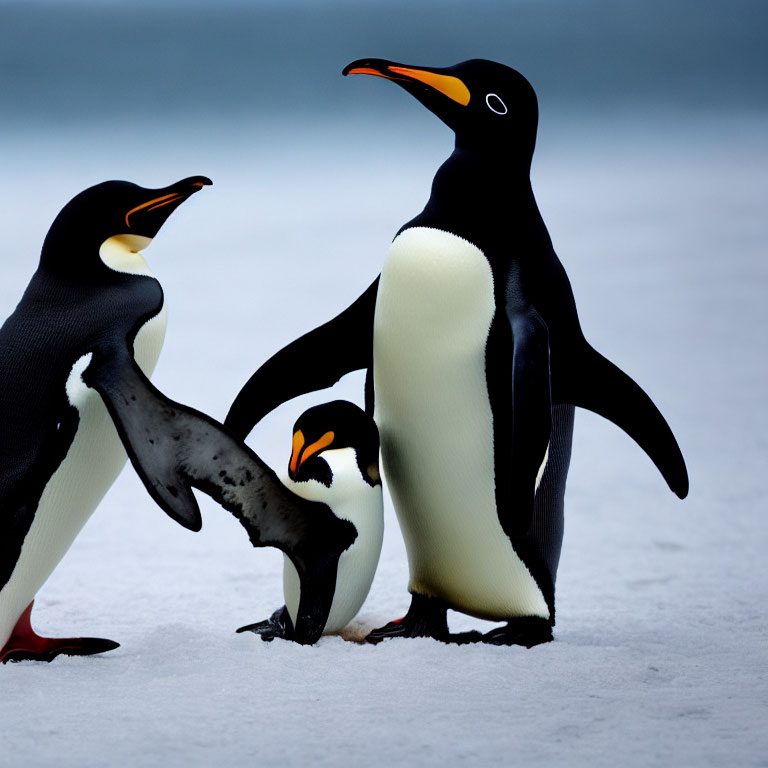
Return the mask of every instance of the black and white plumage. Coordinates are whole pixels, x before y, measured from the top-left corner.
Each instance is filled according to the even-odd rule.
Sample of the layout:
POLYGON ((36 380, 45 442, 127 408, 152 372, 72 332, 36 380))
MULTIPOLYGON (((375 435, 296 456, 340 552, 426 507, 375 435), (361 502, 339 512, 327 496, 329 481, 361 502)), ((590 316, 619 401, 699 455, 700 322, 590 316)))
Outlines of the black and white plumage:
MULTIPOLYGON (((353 543, 340 557, 331 609, 322 634, 335 634, 341 632, 357 614, 368 594, 374 577, 382 546, 384 525, 382 490, 378 463, 379 441, 376 425, 359 407, 347 401, 338 400, 310 408, 299 417, 293 428, 292 450, 287 473, 280 480, 298 497, 326 504, 337 518, 348 521, 354 525, 357 535, 353 543)), ((286 554, 283 578, 285 605, 267 620, 240 628, 258 633, 267 641, 276 638, 292 639, 301 592, 301 584, 291 559, 286 554)))
POLYGON ((345 312, 279 351, 252 376, 233 404, 226 422, 237 434, 246 433, 263 415, 286 399, 331 384, 349 370, 368 368, 367 396, 380 431, 384 472, 404 535, 409 561, 411 606, 405 618, 371 633, 372 642, 391 636, 430 636, 450 640, 445 616, 448 608, 508 624, 483 636, 486 642, 531 645, 550 640, 555 617, 555 579, 562 541, 564 494, 571 449, 574 406, 586 407, 613 421, 637 441, 658 467, 671 489, 682 498, 688 493, 687 469, 675 438, 660 412, 638 385, 589 345, 581 330, 571 287, 539 212, 530 183, 530 168, 536 137, 538 106, 533 88, 519 72, 498 63, 475 59, 449 68, 412 67, 374 58, 350 63, 343 74, 371 74, 395 81, 456 132, 455 150, 436 173, 427 207, 398 231, 379 277, 345 312), (291 374, 299 364, 306 373, 299 378, 291 374))
POLYGON ((147 189, 128 182, 109 181, 81 192, 60 211, 44 240, 39 266, 16 309, 0 329, 0 529, 0 657, 25 658, 25 643, 31 657, 51 658, 58 653, 89 653, 116 647, 113 642, 78 638, 38 643, 29 625, 29 612, 24 612, 123 467, 127 457, 101 398, 82 384, 81 376, 95 348, 120 343, 146 376, 152 374, 165 336, 166 316, 163 292, 141 254, 173 210, 210 181, 204 177, 191 177, 163 189, 147 189))
POLYGON ((311 582, 301 597, 296 640, 312 643, 319 635, 329 611, 337 559, 354 538, 354 529, 326 508, 291 495, 258 457, 212 418, 166 398, 147 380, 157 360, 165 330, 164 292, 141 254, 175 207, 211 181, 204 177, 191 177, 163 189, 148 189, 123 181, 104 182, 79 194, 63 208, 52 225, 43 245, 40 264, 15 311, 0 328, 0 527, 0 661, 27 659, 49 660, 60 654, 91 654, 117 647, 112 641, 89 638, 40 638, 32 629, 30 619, 32 601, 124 465, 127 454, 152 497, 172 518, 194 531, 203 524, 191 487, 207 492, 241 521, 254 545, 278 547, 290 553, 300 573, 311 582))

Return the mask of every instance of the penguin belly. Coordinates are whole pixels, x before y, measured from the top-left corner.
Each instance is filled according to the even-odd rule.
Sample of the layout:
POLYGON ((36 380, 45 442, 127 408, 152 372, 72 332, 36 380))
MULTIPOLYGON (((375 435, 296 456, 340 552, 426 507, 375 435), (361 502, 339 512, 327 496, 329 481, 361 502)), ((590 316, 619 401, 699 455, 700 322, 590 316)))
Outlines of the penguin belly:
POLYGON ((410 591, 446 600, 455 609, 481 618, 499 620, 520 616, 550 616, 544 596, 501 526, 495 500, 494 427, 485 372, 486 345, 495 310, 492 271, 482 251, 464 239, 441 230, 419 227, 404 230, 393 242, 381 274, 374 321, 374 367, 375 419, 380 431, 384 471, 405 541, 410 571, 410 591))
MULTIPOLYGON (((108 412, 97 392, 87 387, 81 377, 92 358, 90 352, 75 361, 66 384, 68 401, 79 411, 77 431, 64 459, 46 484, 11 577, 0 593, 0 649, 5 645, 20 615, 29 604, 63 557, 124 466, 127 456, 108 412)), ((164 306, 161 312, 142 326, 134 341, 134 358, 148 377, 157 363, 164 338, 166 325, 166 311, 164 306)))

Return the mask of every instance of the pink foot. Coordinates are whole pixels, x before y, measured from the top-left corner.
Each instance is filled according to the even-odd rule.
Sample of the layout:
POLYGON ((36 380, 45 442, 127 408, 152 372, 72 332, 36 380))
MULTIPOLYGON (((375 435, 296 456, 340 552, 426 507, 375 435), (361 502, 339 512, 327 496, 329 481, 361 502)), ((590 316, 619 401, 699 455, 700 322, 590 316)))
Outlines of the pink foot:
POLYGON ((0 651, 0 663, 11 661, 33 660, 51 662, 58 654, 73 655, 90 655, 104 652, 118 648, 119 644, 111 640, 95 638, 48 638, 37 635, 31 626, 31 613, 34 602, 33 600, 19 618, 7 643, 0 651))

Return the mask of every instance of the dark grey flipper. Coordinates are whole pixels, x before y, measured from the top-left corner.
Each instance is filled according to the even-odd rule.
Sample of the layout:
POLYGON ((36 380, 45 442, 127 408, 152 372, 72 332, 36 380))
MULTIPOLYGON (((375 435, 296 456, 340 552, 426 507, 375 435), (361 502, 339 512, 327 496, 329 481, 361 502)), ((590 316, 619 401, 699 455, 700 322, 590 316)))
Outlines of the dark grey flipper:
POLYGON ((266 361, 251 377, 236 397, 225 419, 225 426, 240 439, 244 439, 262 418, 281 404, 302 394, 332 386, 344 375, 352 371, 368 368, 372 365, 373 321, 379 280, 378 277, 357 300, 339 315, 289 344, 266 361))
POLYGON ((515 551, 525 564, 541 590, 549 609, 549 620, 554 621, 554 582, 560 541, 556 530, 562 526, 562 504, 559 499, 548 496, 549 506, 536 492, 536 478, 546 455, 553 429, 553 411, 550 393, 550 364, 549 331, 541 316, 520 293, 517 282, 509 281, 504 317, 499 317, 498 334, 504 333, 511 355, 498 356, 498 361, 507 360, 508 372, 500 371, 498 365, 489 383, 495 403, 494 420, 496 495, 499 520, 515 551), (539 539, 542 523, 549 535, 539 539))
POLYGON ((633 438, 658 468, 671 490, 681 499, 686 497, 689 489, 688 475, 684 459, 671 429, 658 409, 641 387, 616 366, 583 341, 579 348, 570 351, 568 366, 556 368, 553 372, 553 402, 572 404, 590 410, 611 421, 633 438))
POLYGON ((76 434, 79 421, 77 409, 64 403, 57 415, 59 419, 48 444, 48 449, 40 452, 42 457, 29 464, 30 453, 24 451, 10 452, 0 456, 0 465, 3 471, 0 480, 0 522, 3 527, 3 535, 0 539, 0 591, 9 581, 17 563, 26 537, 32 524, 40 498, 48 481, 63 461, 76 434))
POLYGON ((535 481, 548 447, 552 426, 552 407, 550 393, 549 333, 546 325, 535 309, 529 306, 519 306, 517 301, 510 299, 507 303, 507 315, 512 336, 512 369, 511 428, 509 432, 511 443, 511 466, 513 470, 509 481, 514 514, 506 516, 505 531, 513 538, 527 534, 530 528, 534 509, 535 481))
POLYGON ((274 546, 286 553, 295 565, 301 581, 301 593, 295 637, 298 642, 313 643, 320 637, 329 613, 335 588, 338 558, 357 536, 353 525, 335 517, 326 505, 301 499, 285 488, 271 469, 250 449, 209 416, 168 399, 151 384, 126 349, 96 351, 82 379, 101 395, 136 471, 150 494, 169 516, 191 530, 199 530, 203 522, 191 488, 197 488, 210 496, 240 521, 254 546, 274 546))

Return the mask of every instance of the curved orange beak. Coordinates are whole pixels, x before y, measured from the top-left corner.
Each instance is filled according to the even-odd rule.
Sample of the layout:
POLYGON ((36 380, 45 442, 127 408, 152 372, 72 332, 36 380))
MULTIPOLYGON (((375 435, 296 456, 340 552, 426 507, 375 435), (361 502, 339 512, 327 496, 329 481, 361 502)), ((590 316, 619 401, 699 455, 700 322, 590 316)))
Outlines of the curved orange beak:
POLYGON ((293 435, 292 444, 292 452, 289 467, 289 473, 292 478, 295 477, 302 464, 313 455, 318 453, 331 445, 336 436, 333 431, 326 432, 317 440, 309 445, 305 445, 305 436, 301 430, 297 430, 293 435))

